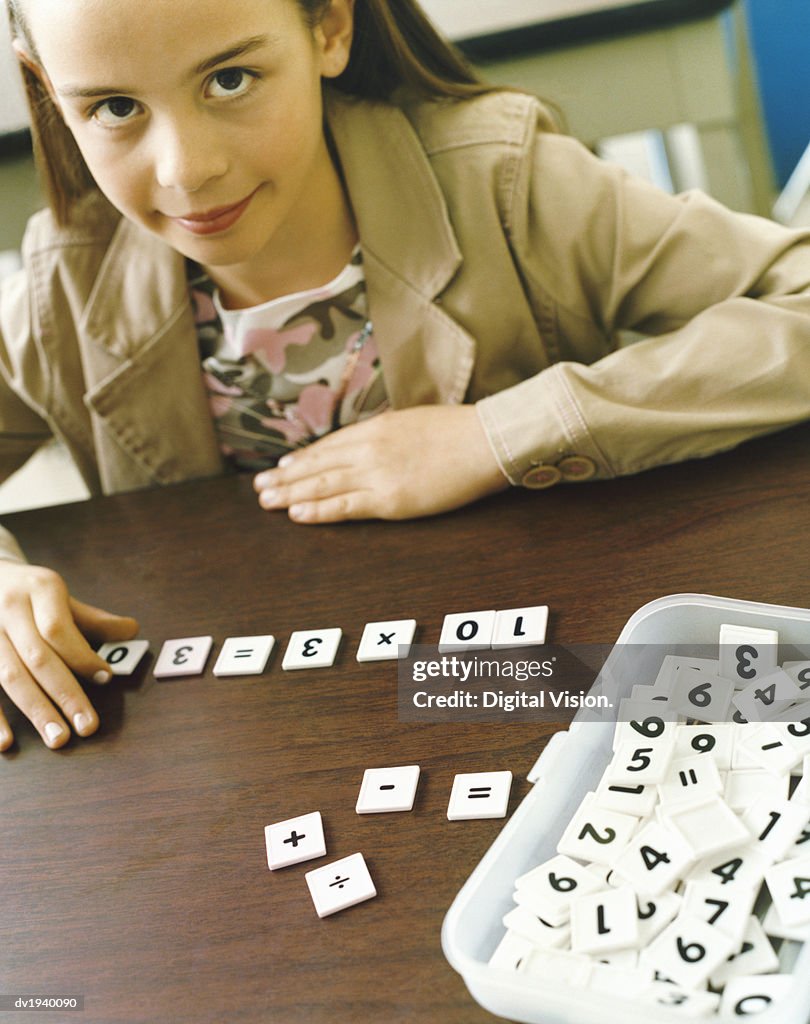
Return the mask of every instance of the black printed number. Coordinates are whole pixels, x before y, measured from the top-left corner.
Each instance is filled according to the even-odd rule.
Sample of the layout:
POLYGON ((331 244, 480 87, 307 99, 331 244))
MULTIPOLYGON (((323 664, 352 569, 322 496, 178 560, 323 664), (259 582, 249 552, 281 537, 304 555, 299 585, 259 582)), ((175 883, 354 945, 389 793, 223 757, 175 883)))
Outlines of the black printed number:
POLYGON ((614 841, 616 837, 616 831, 609 827, 605 827, 605 835, 602 837, 591 823, 586 823, 583 827, 578 838, 581 840, 589 836, 597 842, 601 844, 608 844, 614 841))
POLYGON ((685 944, 679 936, 676 941, 677 950, 682 959, 688 963, 696 963, 705 957, 706 953, 705 947, 696 942, 685 944))
POLYGON ((630 722, 632 728, 647 738, 655 738, 661 735, 664 731, 665 725, 662 719, 651 715, 640 722, 634 720, 630 722))
POLYGON ((174 653, 172 664, 180 666, 187 663, 189 654, 193 651, 193 646, 186 645, 177 648, 174 653))
POLYGON ((109 665, 114 665, 124 660, 128 652, 127 647, 115 647, 109 654, 106 660, 109 665))
POLYGON ((554 872, 549 873, 549 882, 554 890, 561 892, 569 892, 577 887, 577 881, 570 877, 564 876, 558 878, 554 872))
POLYGON ((758 658, 758 652, 755 647, 748 645, 742 645, 737 648, 735 653, 737 661, 737 674, 740 678, 749 679, 753 679, 756 675, 756 668, 751 665, 751 659, 758 658))

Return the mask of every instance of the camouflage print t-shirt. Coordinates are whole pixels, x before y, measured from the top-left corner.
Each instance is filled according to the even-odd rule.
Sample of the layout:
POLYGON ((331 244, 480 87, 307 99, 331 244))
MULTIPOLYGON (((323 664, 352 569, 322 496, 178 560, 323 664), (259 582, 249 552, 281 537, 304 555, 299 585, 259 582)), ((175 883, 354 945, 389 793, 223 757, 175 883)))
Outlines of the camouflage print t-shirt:
POLYGON ((228 462, 240 469, 255 470, 274 465, 281 456, 345 424, 360 421, 386 408, 387 398, 367 307, 361 253, 357 247, 350 262, 336 278, 322 287, 290 295, 247 309, 229 310, 222 308, 215 285, 198 265, 188 261, 188 278, 196 325, 204 380, 221 449, 228 462))

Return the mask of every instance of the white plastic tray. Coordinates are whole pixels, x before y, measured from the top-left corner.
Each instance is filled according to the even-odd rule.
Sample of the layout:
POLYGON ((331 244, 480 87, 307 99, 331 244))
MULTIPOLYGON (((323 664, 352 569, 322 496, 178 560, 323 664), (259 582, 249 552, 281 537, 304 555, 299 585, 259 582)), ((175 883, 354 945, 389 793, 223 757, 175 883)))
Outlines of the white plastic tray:
MULTIPOLYGON (((555 854, 558 839, 586 792, 595 787, 612 755, 613 722, 580 721, 578 714, 567 733, 557 733, 531 774, 538 779, 458 894, 442 923, 442 947, 449 962, 462 976, 475 1001, 493 1013, 526 1024, 649 1024, 687 1020, 675 1011, 549 983, 530 976, 488 967, 488 960, 503 935, 502 917, 513 905, 514 881, 518 876, 555 854)), ((779 630, 779 662, 803 655, 810 644, 810 610, 733 600, 698 594, 678 594, 645 604, 628 621, 615 644, 650 645, 650 681, 654 678, 661 661, 661 645, 718 644, 719 627, 724 621, 779 630)), ((807 1024, 810 1019, 810 944, 804 946, 794 966, 795 984, 789 999, 756 1016, 757 1024, 807 1024)), ((720 1015, 705 1019, 727 1022, 740 1019, 720 1015)), ((636 679, 626 680, 626 697, 636 679)))

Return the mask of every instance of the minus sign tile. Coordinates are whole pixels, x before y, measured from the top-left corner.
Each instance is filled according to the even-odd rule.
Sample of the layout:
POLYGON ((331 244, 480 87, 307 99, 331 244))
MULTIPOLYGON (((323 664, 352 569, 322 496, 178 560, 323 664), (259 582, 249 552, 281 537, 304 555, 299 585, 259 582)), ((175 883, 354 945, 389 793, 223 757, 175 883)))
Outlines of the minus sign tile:
POLYGON ((355 811, 359 814, 398 812, 412 810, 420 773, 420 767, 416 765, 407 766, 380 768, 371 768, 365 770, 355 811))

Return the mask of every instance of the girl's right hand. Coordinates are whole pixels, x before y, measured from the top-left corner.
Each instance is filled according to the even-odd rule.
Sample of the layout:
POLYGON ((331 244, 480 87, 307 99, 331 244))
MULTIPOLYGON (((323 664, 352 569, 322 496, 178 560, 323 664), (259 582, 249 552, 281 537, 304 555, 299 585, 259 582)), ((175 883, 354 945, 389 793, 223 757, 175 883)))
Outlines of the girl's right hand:
MULTIPOLYGON (((87 638, 100 642, 132 639, 138 632, 138 624, 133 618, 114 615, 71 598, 64 580, 56 573, 46 568, 3 561, 0 565, 0 687, 33 724, 48 747, 56 750, 70 739, 71 727, 80 736, 89 736, 100 726, 98 717, 75 676, 101 683, 108 682, 112 676, 109 665, 92 650, 87 638)), ((15 740, 6 718, 0 709, 0 752, 8 749, 15 740)))

